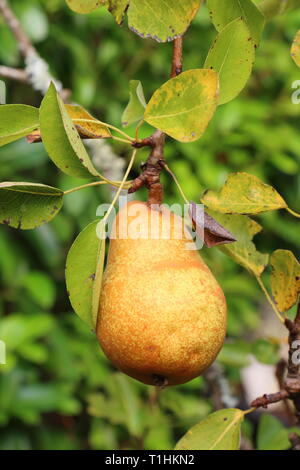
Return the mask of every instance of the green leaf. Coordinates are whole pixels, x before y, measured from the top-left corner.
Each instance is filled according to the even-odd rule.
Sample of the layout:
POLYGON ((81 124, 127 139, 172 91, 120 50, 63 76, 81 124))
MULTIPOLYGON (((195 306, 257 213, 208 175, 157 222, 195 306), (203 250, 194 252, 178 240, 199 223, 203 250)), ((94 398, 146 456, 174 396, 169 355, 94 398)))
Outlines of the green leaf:
POLYGON ((0 147, 6 144, 17 140, 25 136, 35 129, 39 127, 39 112, 37 108, 31 106, 15 104, 10 105, 0 105, 0 147))
POLYGON ((107 0, 106 3, 108 3, 107 7, 110 13, 114 16, 117 23, 120 24, 122 23, 125 15, 125 12, 129 4, 130 0, 107 0))
POLYGON ((29 313, 26 315, 22 314, 13 314, 1 319, 0 328, 0 338, 6 343, 7 347, 10 351, 16 350, 22 345, 35 340, 40 337, 47 336, 54 326, 54 319, 51 315, 42 313, 36 314, 29 313))
POLYGON ((278 15, 283 14, 293 9, 300 7, 300 0, 260 0, 260 1, 257 6, 263 14, 267 20, 269 20, 278 15))
POLYGON ((138 121, 142 120, 144 115, 146 104, 143 88, 141 82, 138 80, 130 80, 130 99, 128 104, 122 116, 122 126, 126 127, 138 121))
POLYGON ((78 105, 65 105, 66 110, 72 121, 75 125, 77 130, 82 138, 84 137, 90 139, 99 139, 110 138, 112 137, 109 128, 104 124, 103 124, 95 118, 86 110, 82 107, 78 105))
POLYGON ((42 102, 40 109, 40 126, 43 143, 50 157, 57 167, 67 174, 73 176, 85 178, 91 178, 91 175, 98 176, 97 170, 93 167, 88 154, 70 117, 69 116, 65 106, 57 92, 53 83, 52 83, 42 102))
POLYGON ((43 272, 35 271, 30 271, 22 280, 22 285, 27 291, 30 295, 33 300, 42 308, 47 309, 51 308, 55 300, 56 292, 55 285, 51 278, 43 272))
POLYGON ((224 185, 218 193, 211 191, 206 192, 200 201, 211 209, 226 214, 254 214, 283 208, 287 208, 287 204, 272 186, 263 183, 260 179, 253 175, 246 173, 231 173, 228 177, 224 185))
POLYGON ((296 33, 291 49, 291 54, 292 58, 297 66, 300 67, 300 30, 296 33))
POLYGON ((67 5, 68 4, 69 8, 78 13, 86 14, 91 12, 97 9, 101 6, 106 4, 108 0, 66 0, 67 5))
POLYGON ((261 338, 257 340, 252 344, 252 354, 254 354, 258 361, 262 363, 267 364, 274 365, 278 363, 279 357, 278 353, 279 345, 266 340, 265 340, 261 338))
POLYGON ((256 250, 256 248, 252 240, 255 235, 261 231, 262 227, 257 223, 248 217, 241 215, 225 215, 209 210, 209 213, 220 223, 234 235, 238 242, 220 246, 219 249, 225 253, 249 271, 256 276, 259 276, 264 270, 268 262, 268 254, 263 254, 256 250))
POLYGON ((21 182, 4 182, 0 184, 0 223, 8 225, 15 228, 24 229, 32 229, 37 227, 52 220, 62 207, 63 201, 63 191, 56 188, 41 184, 21 182))
POLYGON ((270 263, 272 267, 271 280, 271 285, 272 293, 279 310, 282 311, 287 311, 296 303, 300 292, 300 264, 291 251, 279 249, 273 252, 270 258, 270 263))
POLYGON ((241 425, 244 418, 244 412, 238 409, 224 409, 211 414, 199 423, 191 428, 180 440, 176 445, 175 450, 238 450, 240 446, 241 425))
POLYGON ((95 325, 96 325, 98 315, 100 298, 102 286, 102 280, 104 267, 106 238, 105 237, 105 226, 100 222, 97 227, 97 235, 99 242, 96 263, 95 278, 92 296, 92 318, 95 325))
POLYGON ((207 5, 211 19, 217 31, 222 31, 225 26, 238 18, 242 18, 248 27, 255 45, 258 45, 263 28, 264 28, 265 20, 263 15, 251 0, 207 0, 207 5))
POLYGON ((216 109, 218 94, 218 76, 213 70, 205 69, 196 69, 187 71, 168 81, 154 93, 147 106, 145 111, 144 120, 153 126, 161 130, 172 137, 182 142, 191 142, 200 138, 204 132, 216 109))
POLYGON ((249 39, 250 35, 249 30, 243 20, 238 18, 226 26, 218 35, 209 52, 203 68, 211 68, 219 74, 220 86, 220 93, 219 104, 224 104, 236 97, 244 87, 251 73, 252 67, 254 60, 254 45, 249 39))
POLYGON ((233 342, 226 342, 223 346, 218 356, 218 362, 231 367, 240 368, 244 367, 249 365, 250 361, 249 360, 250 348, 249 344, 244 341, 237 341, 233 342))
MULTIPOLYGON (((66 282, 71 304, 78 316, 92 328, 94 329, 96 325, 100 293, 101 289, 103 265, 105 250, 105 239, 99 239, 96 232, 99 221, 98 219, 87 226, 78 236, 71 247, 67 257, 66 268, 66 282), (97 311, 94 310, 96 305, 97 311), (93 292, 96 291, 96 296, 93 292)), ((102 231, 100 224, 100 232, 102 231)))
POLYGON ((276 418, 270 414, 265 413, 261 416, 258 428, 257 441, 257 446, 258 450, 285 450, 291 447, 288 437, 290 431, 284 427, 282 423, 276 418))
POLYGON ((0 81, 0 105, 2 105, 6 103, 6 89, 5 82, 1 80, 0 81))
POLYGON ((88 412, 93 416, 100 418, 104 418, 115 424, 125 426, 129 431, 132 436, 142 436, 144 429, 143 405, 138 394, 138 390, 134 381, 124 374, 118 372, 111 375, 106 384, 108 396, 102 393, 94 393, 88 397, 89 405, 88 412))
POLYGON ((171 41, 184 34, 197 12, 203 0, 170 0, 166 3, 160 0, 130 0, 128 12, 128 23, 131 30, 143 38, 152 38, 159 42, 171 41))

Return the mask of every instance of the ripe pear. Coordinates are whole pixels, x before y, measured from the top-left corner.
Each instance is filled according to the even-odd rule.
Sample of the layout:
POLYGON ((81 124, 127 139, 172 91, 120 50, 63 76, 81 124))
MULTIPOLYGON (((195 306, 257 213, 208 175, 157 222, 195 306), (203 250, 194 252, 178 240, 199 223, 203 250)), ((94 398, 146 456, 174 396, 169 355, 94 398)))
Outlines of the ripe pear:
POLYGON ((142 202, 133 201, 123 206, 116 217, 113 225, 106 270, 104 274, 97 326, 97 337, 105 354, 117 368, 133 378, 150 385, 175 385, 184 383, 198 376, 210 366, 222 347, 226 330, 226 302, 222 289, 201 257, 187 231, 182 218, 162 206, 152 209, 142 202))

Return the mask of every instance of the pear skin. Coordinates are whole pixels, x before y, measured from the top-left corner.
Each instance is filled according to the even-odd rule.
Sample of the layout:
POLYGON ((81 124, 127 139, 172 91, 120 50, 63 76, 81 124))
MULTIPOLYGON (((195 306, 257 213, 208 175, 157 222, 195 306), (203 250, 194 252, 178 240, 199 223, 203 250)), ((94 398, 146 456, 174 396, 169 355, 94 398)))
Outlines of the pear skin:
POLYGON ((223 291, 196 249, 186 249, 193 247, 193 241, 186 235, 182 218, 174 214, 162 206, 157 210, 149 208, 145 202, 133 201, 124 206, 119 212, 114 222, 112 233, 115 239, 111 239, 106 269, 104 273, 97 326, 97 337, 105 354, 117 368, 133 378, 150 385, 175 385, 184 383, 198 376, 209 367, 215 359, 223 344, 226 331, 226 303, 223 291))

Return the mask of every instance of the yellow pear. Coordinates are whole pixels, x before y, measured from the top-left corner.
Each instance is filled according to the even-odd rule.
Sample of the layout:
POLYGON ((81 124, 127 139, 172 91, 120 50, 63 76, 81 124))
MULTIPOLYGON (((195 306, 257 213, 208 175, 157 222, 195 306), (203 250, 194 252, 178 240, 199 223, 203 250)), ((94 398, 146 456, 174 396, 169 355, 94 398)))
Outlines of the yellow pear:
POLYGON ((106 355, 117 368, 132 377, 144 383, 152 385, 173 385, 185 383, 199 375, 214 361, 223 343, 226 330, 226 303, 223 292, 213 275, 200 256, 186 228, 182 218, 162 206, 151 210, 146 203, 132 201, 121 208, 113 224, 106 270, 104 274, 97 326, 97 335, 101 346, 106 355))

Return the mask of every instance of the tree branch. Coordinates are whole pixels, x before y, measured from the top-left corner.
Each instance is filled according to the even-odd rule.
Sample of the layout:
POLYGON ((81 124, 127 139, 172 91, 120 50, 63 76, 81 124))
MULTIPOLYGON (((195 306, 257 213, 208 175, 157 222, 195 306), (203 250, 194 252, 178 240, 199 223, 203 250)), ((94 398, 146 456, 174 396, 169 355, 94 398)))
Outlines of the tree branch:
POLYGON ((0 74, 2 77, 24 82, 30 84, 35 90, 39 91, 43 94, 45 94, 51 81, 55 83, 56 88, 60 92, 63 99, 66 100, 70 94, 69 90, 63 90, 62 84, 58 81, 50 74, 48 65, 40 56, 22 27, 20 22, 12 10, 8 1, 6 0, 0 0, 0 13, 13 34, 18 44, 19 50, 25 61, 25 68, 23 71, 2 66, 0 68, 0 74))
POLYGON ((171 78, 175 77, 181 73, 182 71, 182 64, 183 44, 183 39, 184 38, 180 37, 174 40, 173 51, 173 55, 171 73, 171 78))
POLYGON ((299 361, 295 359, 295 344, 300 344, 300 300, 298 301, 297 313, 294 321, 287 319, 285 321, 285 325, 289 332, 289 356, 287 366, 287 374, 282 384, 282 390, 277 393, 263 396, 258 398, 251 403, 251 406, 257 408, 262 407, 266 407, 270 404, 278 402, 287 398, 293 402, 295 409, 296 422, 300 425, 300 366, 299 361))
POLYGON ((30 53, 37 52, 29 39, 27 35, 24 31, 18 19, 14 14, 7 0, 0 0, 0 12, 16 39, 17 40, 20 51, 25 59, 30 53))
POLYGON ((10 79, 21 82, 26 83, 28 83, 28 77, 26 71, 23 69, 19 69, 0 65, 0 76, 6 79, 10 79))

